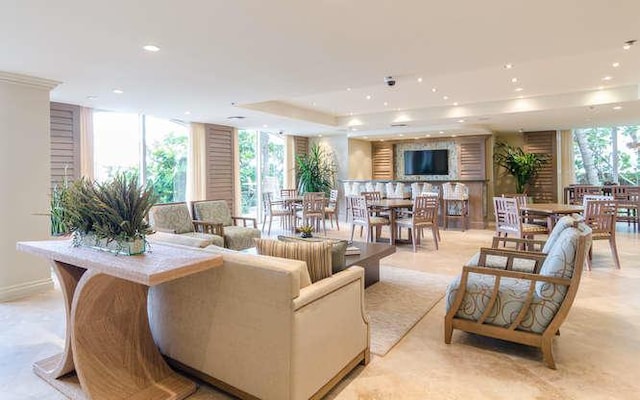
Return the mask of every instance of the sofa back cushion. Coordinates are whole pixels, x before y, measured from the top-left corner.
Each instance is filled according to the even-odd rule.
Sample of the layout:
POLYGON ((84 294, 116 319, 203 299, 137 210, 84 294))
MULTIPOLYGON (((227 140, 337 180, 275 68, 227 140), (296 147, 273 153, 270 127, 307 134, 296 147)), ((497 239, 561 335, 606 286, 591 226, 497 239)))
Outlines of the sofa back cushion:
POLYGON ((215 223, 220 223, 224 226, 229 226, 233 224, 229 208, 225 200, 214 200, 210 201, 201 201, 193 203, 194 218, 197 220, 207 221, 211 221, 215 223))
POLYGON ((344 269, 346 265, 346 261, 345 257, 348 244, 347 240, 324 238, 318 238, 314 237, 310 238, 304 238, 292 236, 287 236, 279 235, 278 240, 286 242, 326 242, 331 244, 331 268, 333 273, 336 273, 344 269))
POLYGON ((331 264, 331 244, 326 242, 285 242, 269 239, 255 239, 258 254, 277 257, 299 260, 306 262, 309 275, 312 283, 331 276, 332 275, 331 264))
POLYGON ((557 221, 546 242, 542 250, 543 253, 548 253, 555 242, 563 231, 568 228, 574 226, 574 223, 580 219, 570 215, 566 215, 561 218, 557 221))
POLYGON ((153 229, 157 229, 165 231, 172 231, 173 233, 180 234, 194 231, 192 220, 188 207, 186 203, 170 203, 168 204, 157 204, 152 207, 149 212, 149 223, 153 229))

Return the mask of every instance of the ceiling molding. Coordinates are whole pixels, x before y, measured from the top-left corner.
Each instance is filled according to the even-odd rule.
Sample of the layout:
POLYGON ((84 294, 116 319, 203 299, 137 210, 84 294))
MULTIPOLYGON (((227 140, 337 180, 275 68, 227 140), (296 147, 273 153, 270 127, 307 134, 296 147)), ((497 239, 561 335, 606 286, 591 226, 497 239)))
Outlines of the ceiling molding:
POLYGON ((0 71, 0 82, 15 84, 37 88, 52 90, 62 83, 61 82, 53 80, 26 75, 6 72, 0 71))
POLYGON ((337 124, 336 117, 329 114, 292 105, 281 101, 274 101, 276 100, 256 103, 239 105, 239 107, 276 115, 292 119, 305 121, 328 126, 336 126, 337 124))

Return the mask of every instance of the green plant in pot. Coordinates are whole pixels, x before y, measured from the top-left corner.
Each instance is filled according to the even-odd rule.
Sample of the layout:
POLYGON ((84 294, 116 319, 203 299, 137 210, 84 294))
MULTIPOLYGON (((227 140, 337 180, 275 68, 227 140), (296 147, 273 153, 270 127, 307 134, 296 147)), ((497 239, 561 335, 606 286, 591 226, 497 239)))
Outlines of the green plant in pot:
POLYGON ((504 168, 508 174, 513 176, 515 179, 517 193, 526 193, 529 184, 533 181, 540 171, 549 160, 545 154, 529 153, 525 152, 522 148, 513 146, 503 142, 496 142, 494 149, 494 160, 496 164, 504 168))
POLYGON ((299 193, 316 192, 323 192, 328 195, 333 187, 336 170, 335 165, 330 156, 317 143, 311 146, 308 154, 296 156, 298 191, 299 193))
POLYGON ((75 246, 84 245, 101 248, 121 254, 133 255, 143 253, 146 249, 146 235, 151 231, 146 219, 149 210, 156 200, 156 194, 150 185, 140 186, 136 174, 118 174, 112 180, 100 183, 82 178, 70 185, 65 196, 62 200, 62 206, 64 210, 63 222, 73 233, 74 237, 73 242, 75 246))
POLYGON ((309 225, 304 225, 295 229, 299 234, 300 232, 300 237, 305 238, 309 238, 313 237, 312 234, 314 230, 313 226, 309 225))

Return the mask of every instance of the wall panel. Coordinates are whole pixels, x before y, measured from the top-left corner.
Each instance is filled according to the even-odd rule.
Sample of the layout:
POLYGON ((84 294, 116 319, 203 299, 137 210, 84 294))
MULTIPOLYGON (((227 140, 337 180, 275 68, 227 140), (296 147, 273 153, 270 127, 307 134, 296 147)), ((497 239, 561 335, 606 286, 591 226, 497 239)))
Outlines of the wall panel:
POLYGON ((213 200, 226 200, 230 210, 235 210, 235 187, 234 170, 236 165, 234 151, 234 129, 231 127, 209 124, 205 124, 206 166, 206 199, 213 200))
POLYGON ((50 105, 50 138, 51 150, 50 155, 51 187, 63 185, 65 174, 70 181, 80 177, 80 106, 53 102, 50 105))

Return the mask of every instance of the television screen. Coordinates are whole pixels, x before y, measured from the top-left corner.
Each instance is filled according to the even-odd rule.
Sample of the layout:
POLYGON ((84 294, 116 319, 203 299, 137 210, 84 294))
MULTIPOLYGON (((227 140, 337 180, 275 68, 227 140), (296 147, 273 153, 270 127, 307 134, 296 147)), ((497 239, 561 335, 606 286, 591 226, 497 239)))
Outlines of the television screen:
POLYGON ((405 175, 448 175, 448 150, 444 149, 439 150, 430 150, 404 151, 405 175))

